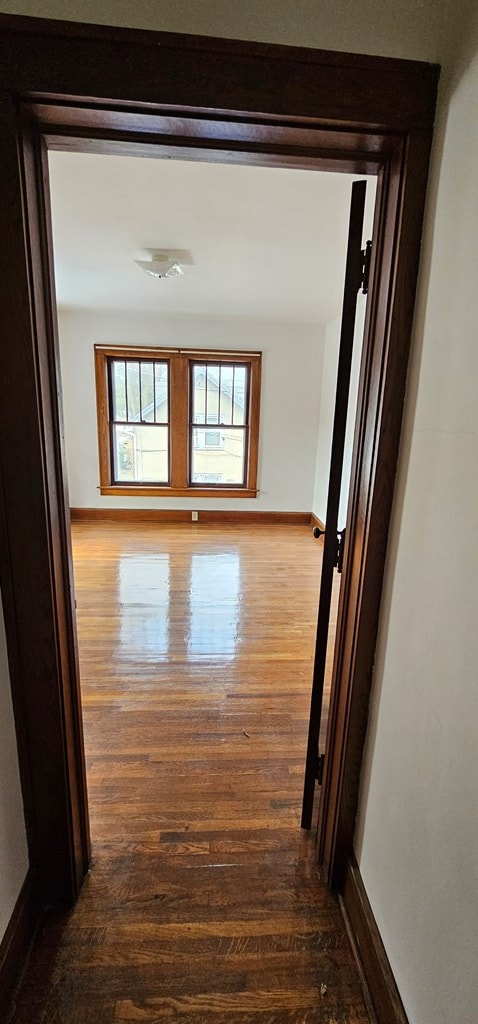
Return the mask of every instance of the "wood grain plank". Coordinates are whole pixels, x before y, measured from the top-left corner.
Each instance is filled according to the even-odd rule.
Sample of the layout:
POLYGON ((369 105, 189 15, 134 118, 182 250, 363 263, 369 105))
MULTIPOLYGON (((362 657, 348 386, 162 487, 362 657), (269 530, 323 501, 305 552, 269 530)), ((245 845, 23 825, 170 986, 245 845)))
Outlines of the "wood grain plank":
POLYGON ((369 1024, 355 962, 337 901, 318 879, 313 838, 300 831, 300 808, 321 554, 307 527, 291 525, 272 532, 265 524, 237 528, 209 525, 198 531, 177 524, 81 523, 73 525, 73 548, 93 852, 92 868, 73 913, 46 922, 18 1000, 13 1024, 61 1024, 90 1019, 90 1006, 95 1005, 99 1024, 127 1021, 262 1022, 369 1024))

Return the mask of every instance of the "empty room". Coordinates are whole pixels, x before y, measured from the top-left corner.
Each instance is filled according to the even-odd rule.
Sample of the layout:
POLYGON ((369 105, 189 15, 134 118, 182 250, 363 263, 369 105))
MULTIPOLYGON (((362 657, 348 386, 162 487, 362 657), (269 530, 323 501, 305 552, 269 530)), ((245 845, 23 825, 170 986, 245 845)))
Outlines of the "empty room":
POLYGON ((476 343, 474 119, 476 114, 477 10, 469 0, 365 5, 185 3, 3 0, 0 18, 1 251, 0 506, 0 1018, 12 1024, 113 1024, 131 1021, 212 1024, 471 1024, 475 1021, 476 823, 473 778, 477 648, 472 595, 476 501, 476 343), (324 201, 313 189, 334 172, 348 188, 341 214, 331 185, 324 201), (356 220, 365 183, 374 212, 356 220), (120 157, 138 168, 128 185, 120 157))
MULTIPOLYGON (((316 1006, 368 1020, 353 956, 336 901, 317 881, 316 806, 310 828, 300 828, 323 550, 336 400, 352 176, 296 169, 185 160, 59 152, 49 154, 65 466, 69 495, 75 602, 92 860, 80 901, 71 917, 51 920, 32 960, 33 977, 43 976, 32 1009, 30 985, 20 994, 16 1013, 60 1014, 65 994, 85 1021, 94 980, 95 1020, 136 1019, 139 1011, 183 1020, 227 1012, 238 1020, 261 1019, 266 1010, 285 1021, 316 1006), (318 976, 315 954, 322 942, 327 947, 318 976)), ((366 296, 360 293, 347 382, 336 529, 345 530, 366 296)), ((324 750, 341 575, 334 564, 330 624, 325 623, 325 687, 319 739, 324 750)), ((371 238, 375 181, 363 178, 367 191, 361 240, 371 238)))

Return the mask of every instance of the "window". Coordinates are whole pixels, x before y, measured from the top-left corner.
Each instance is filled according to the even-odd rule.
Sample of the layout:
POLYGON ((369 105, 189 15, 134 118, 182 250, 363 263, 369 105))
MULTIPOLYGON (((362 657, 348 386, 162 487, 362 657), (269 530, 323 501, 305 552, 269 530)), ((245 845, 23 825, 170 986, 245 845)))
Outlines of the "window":
POLYGON ((161 360, 140 360, 128 358, 122 359, 114 357, 108 360, 108 404, 110 411, 110 434, 112 481, 117 484, 131 482, 155 483, 169 485, 169 363, 161 360))
POLYGON ((116 494, 256 496, 261 358, 260 353, 210 352, 95 346, 95 357, 101 494, 116 494))

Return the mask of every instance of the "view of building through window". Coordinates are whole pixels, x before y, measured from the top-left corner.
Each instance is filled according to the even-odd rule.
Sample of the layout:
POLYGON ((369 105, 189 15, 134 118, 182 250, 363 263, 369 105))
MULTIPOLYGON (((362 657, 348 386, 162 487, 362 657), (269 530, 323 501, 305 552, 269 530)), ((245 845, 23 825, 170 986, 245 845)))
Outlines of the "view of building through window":
POLYGON ((192 483, 220 483, 238 485, 244 484, 245 471, 247 403, 248 395, 248 368, 244 365, 229 363, 206 364, 191 362, 191 394, 192 416, 190 477, 192 483), (208 425, 218 424, 221 429, 217 430, 208 429, 208 425))
POLYGON ((112 411, 112 433, 113 477, 117 481, 169 483, 169 363, 153 360, 116 359, 110 359, 110 404, 112 411))

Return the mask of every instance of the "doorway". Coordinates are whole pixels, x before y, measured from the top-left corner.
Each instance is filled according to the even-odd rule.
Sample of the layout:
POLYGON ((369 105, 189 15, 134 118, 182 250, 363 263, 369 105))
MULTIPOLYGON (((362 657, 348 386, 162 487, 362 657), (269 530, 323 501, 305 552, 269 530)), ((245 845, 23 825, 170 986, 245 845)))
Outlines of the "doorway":
MULTIPOLYGON (((194 505, 201 531, 205 513, 222 521, 235 513, 244 530, 252 520, 266 523, 269 512, 280 530, 282 521, 325 521, 345 268, 351 176, 306 170, 50 151, 49 169, 59 330, 59 347, 68 486, 73 519, 108 523, 118 514, 124 521, 165 516, 187 523, 194 505), (152 357, 175 358, 175 350, 191 353, 207 344, 214 362, 208 372, 209 396, 217 394, 218 380, 225 381, 226 367, 216 363, 243 346, 260 350, 264 367, 260 400, 259 489, 255 500, 220 492, 238 458, 215 400, 205 421, 223 443, 208 451, 210 494, 192 492, 190 497, 169 496, 164 486, 154 496, 154 450, 160 442, 141 439, 141 434, 161 438, 168 429, 174 452, 174 426, 156 426, 151 403, 165 390, 150 383, 152 357), (121 484, 103 489, 98 462, 97 404, 110 401, 100 397, 94 377, 94 352, 109 345, 122 376, 121 423, 114 427, 127 447, 128 465, 119 466, 121 484), (152 249, 169 248, 183 262, 181 277, 161 280, 142 273, 141 259, 149 259, 152 249), (142 365, 133 357, 146 355, 142 365)), ((123 577, 135 564, 140 576, 134 589, 136 603, 146 611, 136 646, 138 678, 142 663, 140 636, 144 627, 145 670, 157 651, 158 688, 168 663, 169 605, 175 594, 176 559, 168 563, 167 579, 159 563, 160 528, 149 557, 160 575, 145 574, 159 600, 158 610, 148 613, 148 596, 140 594, 141 565, 126 554, 118 555, 117 574, 122 595, 130 593, 123 577)), ((339 529, 345 528, 366 299, 359 298, 342 480, 339 529)), ((363 240, 372 234, 375 178, 368 178, 363 240)), ((210 585, 204 570, 218 564, 198 552, 190 566, 203 564, 204 590, 210 585)), ((80 605, 91 647, 94 616, 80 605)), ((114 644, 99 675, 121 658, 114 644)), ((334 643, 330 638, 326 699, 329 695, 334 643)), ((120 701, 123 710, 138 698, 126 688, 120 701)), ((84 669, 92 692, 88 699, 94 701, 95 683, 91 669, 84 669)), ((117 615, 120 622, 131 598, 122 597, 117 615)), ((101 588, 101 572, 91 600, 96 608, 101 588)), ((93 534, 95 557, 100 558, 98 527, 93 534)), ((196 639, 207 658, 207 643, 192 629, 196 639)), ((98 621, 98 644, 105 619, 103 610, 98 621)), ((88 733, 89 710, 86 717, 86 745, 89 750, 88 733)), ((302 695, 307 700, 310 687, 305 682, 302 695)), ((321 726, 323 741, 327 719, 325 713, 321 726)), ((337 618, 338 578, 333 629, 337 618)), ((235 376, 236 403, 241 391, 235 376)), ((232 388, 227 383, 222 406, 232 388)), ((196 427, 201 451, 202 430, 196 427)))
POLYGON ((8 339, 2 382, 2 468, 4 479, 3 533, 8 559, 2 571, 8 647, 22 764, 22 784, 28 809, 30 855, 38 870, 41 898, 51 903, 72 900, 80 889, 88 858, 79 718, 77 712, 75 645, 69 589, 67 507, 61 464, 61 426, 56 415, 56 349, 52 299, 48 212, 44 189, 46 146, 127 150, 133 140, 147 151, 152 135, 172 153, 183 146, 253 160, 260 154, 270 162, 377 174, 376 255, 371 267, 371 290, 359 400, 359 426, 353 459, 351 505, 351 572, 342 603, 337 693, 329 770, 323 778, 324 836, 322 852, 327 878, 339 887, 352 840, 358 789, 358 771, 364 739, 406 373, 437 76, 437 69, 417 64, 242 44, 122 32, 82 26, 24 24, 22 18, 3 21, 5 58, 2 65, 5 188, 1 197, 0 217, 8 260, 2 273, 0 297, 8 339))

